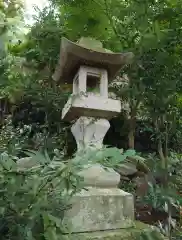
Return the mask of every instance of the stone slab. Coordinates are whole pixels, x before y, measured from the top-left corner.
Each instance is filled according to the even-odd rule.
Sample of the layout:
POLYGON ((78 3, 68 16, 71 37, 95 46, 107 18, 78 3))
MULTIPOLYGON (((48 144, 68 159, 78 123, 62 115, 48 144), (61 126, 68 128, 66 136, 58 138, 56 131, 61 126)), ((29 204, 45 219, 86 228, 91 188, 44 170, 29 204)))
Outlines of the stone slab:
POLYGON ((115 188, 114 189, 118 187, 120 180, 120 175, 111 168, 104 167, 101 165, 97 163, 96 164, 92 164, 85 166, 81 172, 79 172, 79 174, 84 180, 84 185, 87 187, 104 188, 111 189, 115 188))
POLYGON ((83 190, 78 194, 73 197, 72 204, 72 208, 66 212, 65 217, 65 222, 70 225, 71 223, 71 228, 72 232, 86 232, 106 230, 125 228, 129 228, 133 226, 134 216, 134 203, 132 195, 121 190, 116 188, 111 189, 93 188, 88 188, 88 190, 83 190))
POLYGON ((140 235, 144 233, 151 234, 154 230, 155 232, 155 236, 157 235, 157 238, 155 237, 155 240, 169 240, 166 238, 158 232, 150 227, 150 226, 145 224, 138 221, 134 221, 134 226, 131 228, 126 229, 122 229, 103 231, 99 231, 87 233, 79 233, 67 235, 60 239, 69 240, 133 240, 137 239, 136 240, 140 239, 143 240, 143 238, 140 238, 140 235))
POLYGON ((91 117, 110 119, 113 117, 117 116, 121 111, 121 102, 118 100, 91 95, 72 95, 68 100, 65 106, 62 111, 62 119, 69 121, 71 121, 82 116, 88 117, 93 116, 91 117))

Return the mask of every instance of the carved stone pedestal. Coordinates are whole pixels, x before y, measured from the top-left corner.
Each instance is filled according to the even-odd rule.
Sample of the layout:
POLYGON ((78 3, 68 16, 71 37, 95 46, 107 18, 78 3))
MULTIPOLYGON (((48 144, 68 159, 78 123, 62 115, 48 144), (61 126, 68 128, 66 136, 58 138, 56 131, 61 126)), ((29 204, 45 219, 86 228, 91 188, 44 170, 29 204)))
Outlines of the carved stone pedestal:
MULTIPOLYGON (((86 190, 84 189, 73 197, 72 204, 72 208, 66 212, 65 220, 72 225, 72 232, 88 232, 108 230, 124 228, 129 228, 133 226, 134 216, 134 203, 132 195, 117 188, 120 180, 120 175, 112 169, 106 168, 99 164, 88 163, 79 174, 84 177, 84 181, 86 190)), ((78 151, 90 148, 102 148, 103 139, 110 126, 108 120, 104 119, 97 119, 84 117, 80 117, 72 127, 72 131, 77 143, 78 151)))
POLYGON ((71 128, 72 133, 75 138, 77 145, 77 150, 79 151, 85 149, 89 147, 94 148, 98 148, 96 149, 102 148, 103 144, 103 140, 106 134, 110 127, 110 124, 108 120, 104 119, 99 119, 91 117, 80 117, 71 128))
POLYGON ((129 228, 133 226, 134 214, 133 196, 132 195, 121 190, 116 188, 106 189, 108 188, 92 188, 88 188, 89 191, 83 190, 73 198, 72 204, 72 208, 66 214, 67 221, 71 224, 72 228, 70 229, 74 232, 88 232, 108 230, 124 228, 129 228))

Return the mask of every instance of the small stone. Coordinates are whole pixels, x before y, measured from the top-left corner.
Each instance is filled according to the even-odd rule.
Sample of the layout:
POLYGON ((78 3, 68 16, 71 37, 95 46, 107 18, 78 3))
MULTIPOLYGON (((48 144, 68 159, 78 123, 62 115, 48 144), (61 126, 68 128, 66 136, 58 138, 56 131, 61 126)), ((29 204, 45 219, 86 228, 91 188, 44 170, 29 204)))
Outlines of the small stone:
POLYGON ((138 172, 138 171, 135 165, 131 163, 127 162, 126 163, 120 164, 120 166, 118 170, 117 170, 121 175, 126 176, 132 175, 138 172))
POLYGON ((85 187, 86 186, 90 186, 104 188, 117 188, 118 185, 120 181, 120 175, 112 169, 108 168, 105 168, 105 169, 99 164, 93 164, 95 165, 85 166, 85 169, 79 173, 80 176, 84 178, 85 187))
POLYGON ((22 158, 17 161, 17 165, 19 169, 23 170, 24 169, 31 168, 39 165, 39 164, 36 160, 31 157, 24 157, 26 158, 22 158))

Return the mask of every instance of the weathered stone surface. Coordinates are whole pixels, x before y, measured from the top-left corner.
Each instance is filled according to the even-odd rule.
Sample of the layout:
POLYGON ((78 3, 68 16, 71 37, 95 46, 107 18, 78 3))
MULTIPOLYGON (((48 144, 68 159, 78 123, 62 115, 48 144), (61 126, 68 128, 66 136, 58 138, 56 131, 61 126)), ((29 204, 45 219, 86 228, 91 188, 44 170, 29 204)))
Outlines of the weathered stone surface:
POLYGON ((94 95, 72 95, 68 100, 65 106, 62 111, 62 119, 67 120, 65 121, 70 121, 79 117, 83 116, 88 117, 93 116, 91 117, 110 119, 114 117, 120 113, 121 111, 121 101, 103 97, 102 97, 94 95))
POLYGON ((73 94, 80 94, 81 92, 89 94, 89 93, 93 93, 98 95, 97 96, 108 98, 108 77, 107 70, 105 69, 96 68, 85 66, 80 66, 79 70, 78 71, 73 80, 73 94))
POLYGON ((38 161, 37 161, 31 157, 24 157, 26 158, 22 158, 17 161, 17 165, 19 169, 23 170, 25 169, 34 167, 39 165, 38 161))
POLYGON ((118 171, 121 175, 126 176, 132 175, 138 172, 137 168, 136 168, 135 164, 128 162, 124 162, 126 163, 120 164, 118 171))
POLYGON ((147 174, 150 170, 146 163, 146 159, 140 156, 136 155, 134 156, 132 156, 128 157, 128 160, 132 163, 136 165, 136 167, 138 170, 143 172, 147 174))
POLYGON ((120 175, 112 169, 110 168, 105 168, 99 164, 93 164, 95 165, 85 166, 85 168, 78 174, 84 178, 84 180, 85 186, 89 186, 103 188, 117 188, 118 185, 120 180, 120 175))
POLYGON ((137 161, 141 162, 145 162, 146 160, 146 159, 140 156, 136 155, 134 156, 127 157, 129 158, 129 159, 135 162, 139 162, 137 161))
POLYGON ((124 228, 128 228, 133 226, 134 214, 134 204, 132 195, 121 190, 116 188, 111 189, 97 188, 88 188, 88 190, 83 190, 78 194, 73 197, 72 205, 72 209, 66 212, 65 221, 72 224, 72 232, 86 232, 102 230, 106 230, 124 228))
POLYGON ((78 42, 79 45, 85 48, 86 47, 95 51, 108 53, 113 53, 112 51, 107 49, 103 48, 102 42, 99 41, 95 39, 86 37, 81 37, 78 42))
MULTIPOLYGON (((68 236, 65 235, 64 238, 60 238, 60 239, 71 240, 133 240, 137 239, 136 240, 140 239, 139 236, 144 232, 149 234, 154 231, 150 226, 140 222, 136 221, 134 221, 134 225, 132 228, 122 229, 113 230, 103 231, 99 231, 87 233, 75 233, 68 236)), ((156 231, 155 233, 159 237, 154 239, 158 240, 168 240, 165 237, 156 231)))
POLYGON ((83 38, 77 43, 72 42, 65 38, 62 38, 61 45, 60 54, 60 58, 55 71, 53 78, 55 81, 59 81, 59 80, 70 83, 73 79, 75 74, 78 69, 79 65, 96 66, 103 68, 108 69, 109 81, 113 79, 124 65, 129 64, 132 62, 134 56, 133 53, 113 53, 103 48, 102 44, 90 39, 85 41, 83 38))
POLYGON ((103 144, 103 140, 105 136, 105 135, 110 127, 110 124, 108 120, 104 119, 97 119, 90 117, 91 118, 84 117, 80 117, 71 128, 72 133, 75 138, 77 145, 78 152, 79 150, 85 149, 89 147, 93 147, 97 149, 98 148, 102 148, 103 144))
MULTIPOLYGON (((88 148, 101 149, 103 146, 103 140, 110 126, 108 119, 118 115, 121 111, 121 101, 108 98, 108 81, 113 79, 117 73, 123 66, 131 61, 133 54, 129 53, 121 54, 115 54, 103 48, 101 43, 92 39, 81 39, 77 45, 63 37, 61 47, 60 60, 53 78, 55 80, 62 80, 66 82, 73 82, 73 93, 66 104, 62 112, 62 119, 70 121, 77 120, 71 129, 77 144, 77 149, 79 152, 88 148)), ((87 190, 83 189, 72 198, 72 208, 65 213, 65 221, 72 224, 72 232, 88 232, 132 227, 134 218, 134 203, 132 195, 117 188, 120 178, 119 174, 112 169, 105 169, 99 164, 93 164, 89 162, 79 174, 83 177, 87 190)))

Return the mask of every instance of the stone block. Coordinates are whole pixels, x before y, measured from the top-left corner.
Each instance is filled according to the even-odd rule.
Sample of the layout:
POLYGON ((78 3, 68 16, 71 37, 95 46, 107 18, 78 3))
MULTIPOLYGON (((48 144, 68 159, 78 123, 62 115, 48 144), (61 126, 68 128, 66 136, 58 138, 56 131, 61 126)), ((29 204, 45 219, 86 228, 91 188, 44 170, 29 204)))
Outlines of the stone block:
POLYGON ((120 100, 116 100, 108 98, 98 96, 90 95, 74 95, 69 98, 62 111, 62 119, 66 120, 67 121, 71 121, 82 116, 89 117, 91 116, 97 118, 101 118, 110 119, 118 115, 121 111, 121 104, 120 100))
POLYGON ((77 174, 80 176, 84 179, 84 184, 86 187, 103 188, 110 189, 117 188, 120 181, 120 175, 111 168, 104 167, 101 165, 97 163, 98 164, 88 164, 87 166, 83 166, 83 170, 77 174))
POLYGON ((65 236, 60 238, 60 239, 69 240, 136 240, 141 239, 139 240, 150 239, 154 239, 152 238, 143 238, 142 239, 141 234, 143 235, 144 233, 149 236, 154 236, 155 233, 155 240, 169 240, 161 234, 150 226, 146 224, 142 223, 138 221, 134 221, 133 224, 134 226, 130 228, 124 229, 109 230, 105 231, 100 231, 85 233, 75 233, 68 235, 63 235, 65 236))
POLYGON ((83 190, 78 194, 73 197, 72 204, 72 208, 66 212, 65 219, 66 223, 71 224, 71 228, 72 232, 86 232, 107 230, 125 228, 129 228, 133 226, 134 216, 134 203, 132 195, 121 190, 116 188, 115 189, 93 188, 92 187, 87 190, 83 190))

